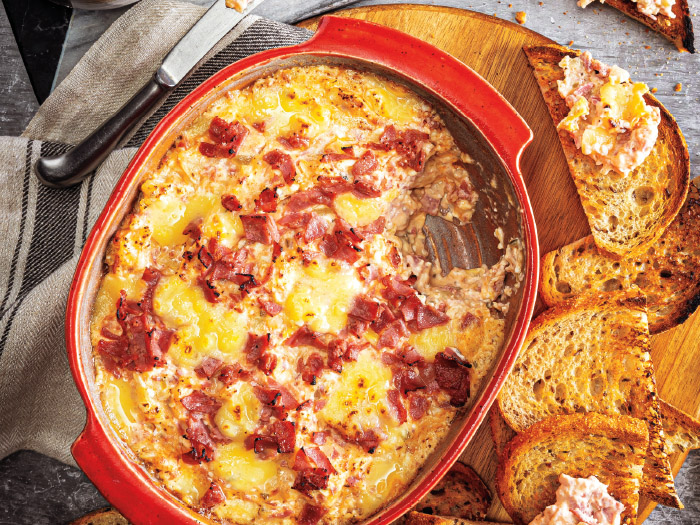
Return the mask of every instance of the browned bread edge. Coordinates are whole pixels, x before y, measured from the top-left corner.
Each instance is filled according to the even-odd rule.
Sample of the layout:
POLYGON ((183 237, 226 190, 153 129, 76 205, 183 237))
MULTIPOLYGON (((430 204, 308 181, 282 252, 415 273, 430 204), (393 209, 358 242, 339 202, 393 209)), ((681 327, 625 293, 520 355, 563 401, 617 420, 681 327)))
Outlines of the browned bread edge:
POLYGON ((687 51, 691 53, 695 53, 693 25, 687 0, 676 0, 672 10, 676 17, 674 18, 669 18, 663 15, 657 15, 656 20, 638 10, 636 3, 631 0, 606 0, 605 3, 617 9, 632 18, 642 23, 657 32, 661 34, 675 45, 679 51, 687 51))

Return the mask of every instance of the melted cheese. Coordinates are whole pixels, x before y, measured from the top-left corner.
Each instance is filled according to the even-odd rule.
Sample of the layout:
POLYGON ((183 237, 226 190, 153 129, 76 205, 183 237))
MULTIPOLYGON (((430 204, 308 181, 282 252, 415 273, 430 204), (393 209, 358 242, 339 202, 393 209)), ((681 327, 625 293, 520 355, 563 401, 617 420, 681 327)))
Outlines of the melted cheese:
POLYGON ((120 297, 120 291, 125 290, 128 299, 133 300, 139 298, 144 288, 143 283, 137 275, 131 274, 124 275, 111 273, 105 276, 97 295, 93 309, 93 328, 99 328, 96 324, 101 324, 104 318, 113 313, 120 297))
POLYGON ((298 326, 306 323, 314 331, 325 333, 338 333, 347 325, 347 314, 352 304, 352 299, 362 291, 362 286, 354 269, 336 261, 313 261, 296 274, 296 279, 291 291, 284 304, 284 312, 292 323, 298 326))
POLYGON ((178 338, 169 353, 178 364, 191 365, 199 363, 203 357, 218 352, 222 353, 234 360, 238 359, 247 339, 248 332, 245 316, 227 308, 222 304, 213 304, 208 302, 199 286, 192 286, 177 276, 165 278, 157 286, 153 304, 155 313, 161 317, 169 327, 177 329, 178 338))
POLYGON ((170 489, 176 491, 187 504, 196 504, 205 493, 210 485, 209 481, 193 466, 180 462, 177 474, 171 479, 166 482, 170 489))
POLYGON ((276 476, 278 471, 278 466, 276 462, 269 460, 260 460, 252 450, 246 450, 243 444, 235 442, 218 447, 215 459, 211 462, 211 466, 216 475, 230 483, 236 489, 243 492, 262 488, 265 484, 276 476))
POLYGON ((152 225, 152 231, 151 238, 163 246, 168 246, 184 243, 188 238, 182 233, 186 226, 197 219, 202 219, 216 205, 218 200, 212 195, 196 195, 186 202, 177 196, 165 197, 155 201, 149 208, 147 212, 152 225))
POLYGON ((404 474, 404 470, 400 461, 389 454, 389 457, 372 464, 366 478, 367 490, 363 495, 360 503, 368 514, 374 511, 385 501, 395 495, 395 491, 400 485, 404 474))
POLYGON ((236 389, 217 412, 214 417, 217 426, 224 435, 232 439, 245 437, 245 435, 253 433, 259 421, 261 404, 254 394, 253 389, 248 383, 237 383, 236 389))
POLYGON ((124 437, 128 436, 130 431, 137 428, 143 418, 142 414, 157 406, 149 397, 145 386, 140 381, 131 382, 115 378, 107 386, 103 392, 102 399, 109 420, 115 430, 124 437))
POLYGON ((340 379, 335 386, 329 393, 327 405, 319 412, 319 416, 328 424, 349 437, 354 437, 356 433, 379 428, 386 428, 388 424, 392 424, 388 409, 386 394, 391 387, 392 373, 388 367, 373 359, 368 352, 362 352, 357 361, 347 364, 344 368, 340 379))
POLYGON ((338 215, 352 226, 357 227, 363 227, 368 225, 376 220, 385 214, 389 203, 397 197, 398 191, 394 189, 386 192, 380 197, 364 199, 358 198, 351 193, 345 193, 335 198, 334 205, 334 209, 338 215))

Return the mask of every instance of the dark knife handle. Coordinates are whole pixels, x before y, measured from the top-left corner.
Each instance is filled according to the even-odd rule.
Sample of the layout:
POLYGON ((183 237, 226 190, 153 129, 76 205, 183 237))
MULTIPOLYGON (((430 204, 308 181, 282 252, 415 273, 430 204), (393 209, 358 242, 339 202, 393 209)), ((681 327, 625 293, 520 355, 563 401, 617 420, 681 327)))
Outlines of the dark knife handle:
POLYGON ((170 88, 158 82, 155 77, 130 99, 120 110, 74 148, 66 153, 57 156, 40 158, 35 165, 35 173, 40 182, 47 186, 58 188, 68 187, 80 182, 96 169, 115 147, 124 136, 170 88))

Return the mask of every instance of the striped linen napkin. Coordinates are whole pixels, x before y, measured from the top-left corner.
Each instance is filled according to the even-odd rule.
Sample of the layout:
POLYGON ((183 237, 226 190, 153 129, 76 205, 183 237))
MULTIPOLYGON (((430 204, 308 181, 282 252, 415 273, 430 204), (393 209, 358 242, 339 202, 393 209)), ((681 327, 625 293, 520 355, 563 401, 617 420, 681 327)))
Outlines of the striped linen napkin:
POLYGON ((213 49, 194 70, 128 138, 122 148, 114 151, 89 180, 68 189, 51 189, 38 184, 31 167, 39 157, 64 152, 91 132, 96 125, 115 112, 149 80, 165 55, 204 12, 204 8, 171 0, 143 0, 117 20, 92 47, 74 69, 44 103, 21 137, 0 137, 0 329, 0 459, 19 449, 31 449, 71 464, 70 446, 85 425, 85 410, 70 373, 64 339, 64 312, 73 272, 86 237, 100 213, 117 181, 140 145, 163 116, 202 81, 232 62, 266 49, 299 43, 311 37, 309 31, 254 16, 247 17, 213 49))

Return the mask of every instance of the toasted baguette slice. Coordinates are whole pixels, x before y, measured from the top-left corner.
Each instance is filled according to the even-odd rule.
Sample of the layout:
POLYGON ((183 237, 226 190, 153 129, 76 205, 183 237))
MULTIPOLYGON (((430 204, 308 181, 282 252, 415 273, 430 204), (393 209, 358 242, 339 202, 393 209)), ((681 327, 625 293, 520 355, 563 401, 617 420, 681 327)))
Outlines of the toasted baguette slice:
MULTIPOLYGON (((655 242, 677 215, 686 197, 689 180, 689 157, 686 143, 676 122, 664 107, 651 94, 645 94, 646 104, 659 107, 661 114, 658 138, 651 152, 642 164, 625 176, 620 175, 613 171, 603 174, 593 159, 579 151, 568 131, 559 130, 559 137, 595 241, 599 248, 616 255, 631 255, 642 253, 655 242)), ((564 78, 564 70, 557 65, 565 55, 577 56, 581 53, 561 46, 526 46, 524 49, 555 125, 559 124, 570 110, 558 91, 557 81, 564 78)))
POLYGON ((608 485, 608 492, 626 507, 622 515, 622 523, 635 524, 644 457, 648 444, 647 427, 642 421, 626 416, 606 416, 591 413, 551 417, 537 423, 518 435, 506 446, 497 470, 496 487, 502 504, 516 525, 528 524, 549 505, 555 503, 559 475, 564 473, 573 477, 587 477, 594 475, 603 483, 608 485))
POLYGON ((451 516, 466 519, 484 520, 492 500, 491 492, 483 481, 471 467, 458 461, 453 466, 437 485, 413 508, 420 513, 451 516))
POLYGON ((696 419, 666 402, 660 399, 659 401, 666 441, 666 450, 668 454, 689 452, 689 450, 700 449, 700 421, 696 419))
POLYGON ((680 212, 655 245, 639 256, 619 260, 598 249, 591 235, 547 254, 542 258, 540 292, 545 303, 550 306, 577 295, 598 291, 626 290, 636 286, 646 295, 649 329, 652 334, 664 331, 684 322, 700 305, 700 191, 695 180, 690 186, 688 196, 680 212))
POLYGON ((663 430, 659 412, 653 368, 649 350, 649 337, 644 297, 637 291, 626 293, 612 293, 581 296, 562 303, 544 312, 532 322, 520 355, 498 397, 498 407, 507 424, 518 433, 548 416, 584 412, 593 412, 611 415, 627 415, 643 420, 648 426, 650 440, 642 488, 644 494, 664 505, 683 508, 675 490, 672 473, 665 449, 663 430))
POLYGON ((403 519, 402 525, 503 525, 495 522, 477 521, 446 516, 431 515, 417 512, 409 512, 403 519))
POLYGON ((689 11, 687 0, 676 0, 672 10, 676 18, 670 18, 663 15, 657 15, 655 19, 639 11, 636 3, 631 0, 606 0, 605 3, 619 10, 649 27, 653 30, 661 34, 673 43, 679 51, 687 51, 691 53, 695 53, 693 26, 689 11))
POLYGON ((129 523, 119 512, 109 506, 108 508, 103 508, 88 514, 70 523, 70 525, 129 525, 129 523))
POLYGON ((491 434, 495 449, 498 456, 500 457, 507 443, 517 434, 508 424, 502 416, 497 404, 494 404, 489 411, 488 415, 491 434))

